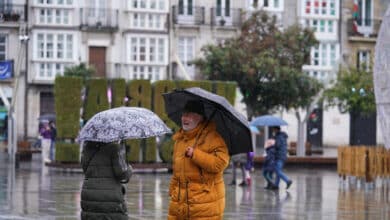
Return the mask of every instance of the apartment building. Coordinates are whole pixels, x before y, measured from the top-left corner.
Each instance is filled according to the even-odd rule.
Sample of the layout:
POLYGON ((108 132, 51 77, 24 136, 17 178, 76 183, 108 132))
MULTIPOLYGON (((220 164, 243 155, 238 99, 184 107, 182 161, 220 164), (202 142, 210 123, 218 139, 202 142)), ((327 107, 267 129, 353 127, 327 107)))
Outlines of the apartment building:
POLYGON ((171 0, 171 8, 172 24, 170 30, 170 48, 171 72, 172 78, 189 79, 198 79, 202 76, 191 62, 194 59, 202 56, 201 48, 208 44, 216 44, 222 42, 227 39, 236 36, 239 32, 243 17, 243 13, 245 9, 245 1, 221 0, 171 0))
MULTIPOLYGON (((14 1, 0 1, 0 83, 1 95, 2 97, 0 103, 0 140, 6 139, 7 129, 9 127, 7 118, 9 105, 13 102, 14 110, 13 117, 17 117, 19 119, 15 125, 17 129, 23 131, 25 123, 25 117, 24 119, 25 110, 24 106, 25 100, 26 74, 26 55, 28 38, 26 37, 27 31, 26 27, 27 11, 26 1, 22 0, 16 0, 14 1), (13 89, 16 87, 20 88, 17 90, 13 89)), ((0 146, 4 143, 2 140, 0 146)))
POLYGON ((33 137, 37 134, 38 122, 37 118, 41 115, 54 112, 54 100, 53 87, 55 76, 63 74, 65 68, 82 63, 95 67, 96 76, 109 78, 142 79, 148 79, 154 81, 168 78, 169 56, 169 1, 163 0, 128 0, 124 1, 118 0, 109 1, 101 0, 28 0, 28 25, 30 37, 28 55, 28 76, 26 108, 27 128, 25 132, 27 137, 33 137))

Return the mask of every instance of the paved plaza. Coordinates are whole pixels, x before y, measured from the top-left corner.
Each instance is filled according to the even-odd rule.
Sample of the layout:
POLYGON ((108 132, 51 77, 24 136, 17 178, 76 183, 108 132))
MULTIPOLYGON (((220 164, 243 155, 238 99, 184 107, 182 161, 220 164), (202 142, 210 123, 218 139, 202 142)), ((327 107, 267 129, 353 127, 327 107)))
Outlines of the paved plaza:
MULTIPOLYGON (((258 168, 253 174, 253 184, 249 187, 244 188, 237 186, 226 186, 226 200, 225 219, 239 220, 270 219, 274 220, 285 219, 313 219, 317 220, 348 219, 354 220, 367 219, 373 220, 384 219, 390 219, 390 197, 388 183, 379 180, 376 187, 368 187, 363 184, 340 184, 335 167, 287 167, 286 172, 294 182, 287 192, 283 182, 279 191, 271 191, 263 189, 264 181, 258 168)), ((82 173, 68 173, 55 171, 41 165, 39 155, 34 155, 32 162, 22 162, 17 170, 13 170, 2 154, 0 159, 0 219, 31 219, 52 220, 79 219, 80 209, 80 190, 83 177, 82 173)), ((168 189, 170 174, 166 173, 156 174, 144 174, 136 173, 127 186, 126 196, 129 212, 129 219, 166 219, 168 202, 168 189)), ((230 182, 231 170, 227 170, 225 176, 226 183, 230 182)))

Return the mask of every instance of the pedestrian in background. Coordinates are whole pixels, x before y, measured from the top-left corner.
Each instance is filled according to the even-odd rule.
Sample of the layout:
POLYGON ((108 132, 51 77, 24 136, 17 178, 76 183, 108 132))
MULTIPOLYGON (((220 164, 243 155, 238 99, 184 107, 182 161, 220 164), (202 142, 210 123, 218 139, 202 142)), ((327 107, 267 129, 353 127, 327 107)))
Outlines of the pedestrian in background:
MULTIPOLYGON (((235 185, 238 183, 236 182, 237 174, 237 168, 240 168, 242 176, 242 182, 237 185, 242 186, 247 186, 249 185, 247 181, 246 170, 246 166, 248 162, 248 157, 247 153, 241 153, 239 154, 238 154, 231 156, 232 174, 232 181, 228 184, 231 185, 235 185)), ((248 174, 249 176, 249 171, 248 174)))
POLYGON ((50 154, 50 160, 53 161, 55 160, 55 147, 57 132, 56 127, 54 121, 50 121, 49 124, 51 132, 51 137, 50 154))
POLYGON ((121 220, 127 220, 127 205, 124 198, 126 190, 124 184, 128 182, 132 174, 131 166, 127 164, 125 157, 125 148, 122 144, 114 143, 109 143, 86 141, 83 148, 81 159, 81 163, 84 175, 85 175, 82 187, 81 196, 81 220, 94 219, 121 220))
POLYGON ((43 163, 47 163, 51 162, 50 157, 50 149, 52 136, 50 127, 48 121, 43 121, 42 124, 43 124, 39 132, 42 138, 41 143, 41 151, 42 161, 43 163))
POLYGON ((278 189, 279 187, 279 183, 281 178, 286 184, 286 189, 287 189, 291 186, 292 182, 284 173, 283 170, 284 164, 287 158, 287 140, 288 136, 285 132, 281 131, 281 130, 280 126, 273 126, 275 127, 271 127, 275 141, 276 157, 275 156, 276 161, 276 165, 275 170, 276 174, 275 187, 273 188, 278 189))
POLYGON ((268 139, 265 144, 265 148, 266 154, 262 169, 263 169, 262 173, 267 183, 265 189, 277 189, 272 179, 272 176, 275 171, 276 167, 276 153, 275 140, 273 139, 268 139))

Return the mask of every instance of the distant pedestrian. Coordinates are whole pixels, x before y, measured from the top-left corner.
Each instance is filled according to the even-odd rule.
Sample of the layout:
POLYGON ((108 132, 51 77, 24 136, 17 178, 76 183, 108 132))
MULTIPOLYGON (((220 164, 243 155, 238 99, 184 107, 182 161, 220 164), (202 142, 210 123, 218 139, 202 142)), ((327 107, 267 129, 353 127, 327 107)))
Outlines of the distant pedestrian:
POLYGON ((50 155, 50 160, 54 161, 55 159, 55 147, 57 132, 56 127, 54 121, 50 121, 49 124, 51 132, 51 138, 50 155))
POLYGON ((288 136, 285 132, 281 131, 280 126, 274 126, 273 128, 272 126, 273 135, 275 140, 276 156, 276 166, 275 173, 276 171, 275 189, 278 189, 280 180, 281 179, 287 184, 286 189, 287 189, 291 186, 292 182, 284 173, 283 170, 284 164, 287 158, 287 140, 288 136))
POLYGON ((274 139, 270 139, 266 141, 265 146, 266 155, 265 158, 263 165, 262 172, 263 175, 266 180, 267 184, 265 188, 266 189, 275 189, 276 187, 272 179, 272 176, 275 171, 276 167, 276 152, 275 141, 274 139))
POLYGON ((107 143, 86 141, 83 148, 81 160, 82 169, 85 176, 82 187, 81 196, 81 220, 97 219, 118 220, 127 220, 127 205, 125 201, 125 196, 126 189, 123 184, 128 182, 132 174, 131 166, 128 165, 125 159, 125 146, 115 143, 107 143))
POLYGON ((241 153, 239 154, 238 154, 231 156, 232 172, 232 180, 229 185, 236 185, 237 171, 237 170, 235 169, 240 168, 242 176, 242 180, 241 183, 237 184, 240 186, 247 186, 249 185, 247 181, 246 170, 246 165, 248 160, 247 153, 241 153))
POLYGON ((41 143, 41 148, 42 162, 45 163, 51 162, 50 157, 50 149, 52 136, 50 127, 48 121, 42 121, 43 124, 39 132, 42 138, 41 143))
POLYGON ((251 180, 250 171, 251 173, 254 169, 254 152, 248 152, 247 155, 247 161, 245 165, 245 175, 246 183, 249 185, 251 185, 251 180))

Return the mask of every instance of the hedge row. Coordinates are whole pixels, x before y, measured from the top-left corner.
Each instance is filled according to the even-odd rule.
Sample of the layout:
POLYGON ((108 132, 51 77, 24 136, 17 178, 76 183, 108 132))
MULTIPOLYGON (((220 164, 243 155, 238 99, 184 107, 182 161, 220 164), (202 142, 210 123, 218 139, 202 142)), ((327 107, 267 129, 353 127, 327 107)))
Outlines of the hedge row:
MULTIPOLYGON (((229 82, 209 81, 182 81, 184 80, 172 81, 165 80, 152 83, 147 80, 134 80, 127 82, 123 79, 110 79, 95 78, 87 81, 85 87, 85 95, 83 104, 81 99, 83 87, 81 78, 67 77, 57 77, 55 81, 55 97, 58 133, 58 139, 70 138, 73 139, 77 137, 79 129, 80 113, 80 109, 83 108, 83 118, 85 122, 98 112, 111 108, 121 106, 126 104, 123 100, 127 96, 130 100, 126 105, 148 108, 155 112, 174 131, 178 129, 178 125, 168 118, 165 109, 162 94, 169 92, 177 88, 199 87, 225 97, 232 104, 234 104, 236 88, 236 83, 229 82), (111 90, 111 104, 107 94, 111 90)), ((128 140, 126 144, 128 148, 128 154, 127 159, 131 162, 155 162, 157 153, 156 141, 155 137, 144 140, 128 140)), ((170 162, 172 159, 172 140, 169 138, 158 147, 160 158, 165 162, 170 162)), ((71 156, 66 157, 61 154, 56 154, 56 161, 62 161, 68 160, 79 161, 78 149, 71 147, 64 147, 60 152, 68 152, 71 156), (69 152, 73 149, 78 152, 69 152), (76 157, 72 159, 68 157, 76 157)), ((57 149, 67 145, 60 144, 57 149)))

